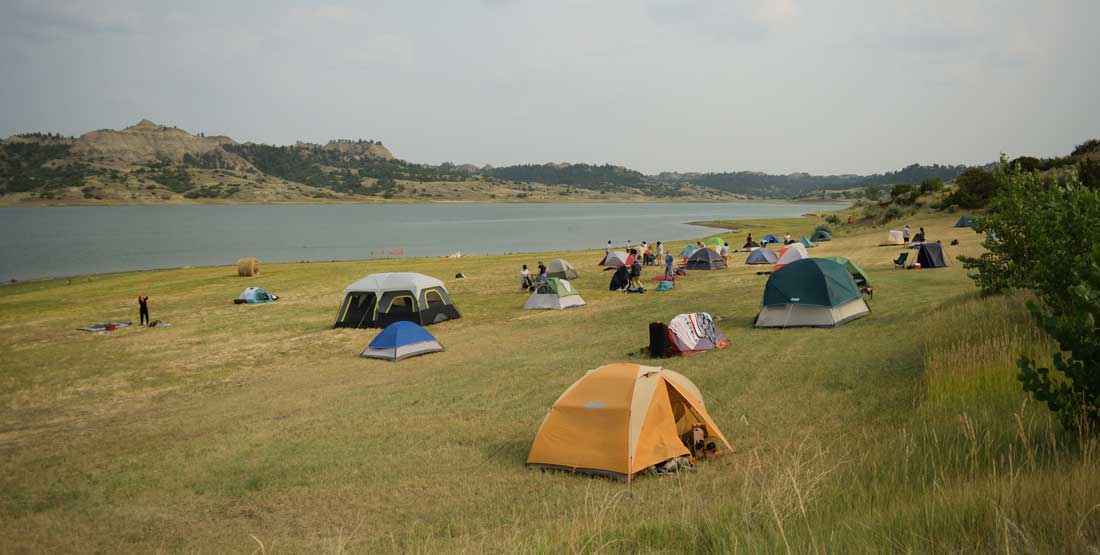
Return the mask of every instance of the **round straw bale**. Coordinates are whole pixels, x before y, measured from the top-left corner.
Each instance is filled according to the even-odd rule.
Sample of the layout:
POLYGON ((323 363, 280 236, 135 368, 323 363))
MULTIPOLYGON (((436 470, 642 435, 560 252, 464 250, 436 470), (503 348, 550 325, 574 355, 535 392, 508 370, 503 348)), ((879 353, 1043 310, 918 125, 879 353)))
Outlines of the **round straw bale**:
POLYGON ((260 268, 258 259, 254 258, 242 258, 237 261, 237 265, 238 275, 242 277, 249 277, 258 275, 260 268))

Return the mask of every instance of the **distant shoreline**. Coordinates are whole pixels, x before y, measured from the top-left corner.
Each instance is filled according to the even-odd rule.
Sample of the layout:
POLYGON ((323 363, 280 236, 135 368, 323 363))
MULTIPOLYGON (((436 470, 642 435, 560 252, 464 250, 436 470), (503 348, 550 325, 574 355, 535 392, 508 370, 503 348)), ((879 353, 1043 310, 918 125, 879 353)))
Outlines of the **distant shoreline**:
MULTIPOLYGON (((174 266, 156 267, 128 270, 58 276, 52 276, 0 282, 0 289, 15 286, 42 283, 53 281, 85 279, 89 280, 114 275, 210 268, 228 266, 225 264, 198 264, 174 266)), ((430 256, 407 257, 348 258, 344 259, 283 261, 279 262, 270 262, 267 264, 314 264, 360 262, 371 262, 398 259, 411 261, 438 258, 430 256)), ((733 220, 719 221, 709 220, 707 221, 688 221, 683 224, 720 230, 721 233, 736 233, 738 229, 730 226, 737 222, 733 220)), ((463 258, 510 256, 525 254, 532 254, 536 255, 548 252, 582 252, 589 249, 567 249, 563 251, 554 250, 519 252, 507 252, 487 254, 473 254, 463 258)), ((695 239, 701 239, 712 234, 707 234, 694 238, 684 239, 689 242, 695 239)), ((813 214, 802 214, 797 218, 804 218, 816 216, 813 214)), ((815 203, 819 205, 827 203, 815 203)))
POLYGON ((144 201, 134 202, 111 200, 94 200, 84 201, 39 199, 31 200, 14 200, 0 198, 0 208, 96 207, 101 206, 253 206, 334 205, 416 205, 423 204, 446 205, 497 204, 629 204, 644 203, 667 204, 683 203, 690 204, 802 204, 848 206, 853 203, 849 201, 804 199, 737 199, 727 200, 680 198, 643 198, 599 199, 584 198, 575 200, 563 199, 506 199, 462 200, 407 199, 395 200, 349 200, 319 199, 315 201, 307 199, 300 199, 273 201, 228 201, 215 199, 150 202, 144 201))

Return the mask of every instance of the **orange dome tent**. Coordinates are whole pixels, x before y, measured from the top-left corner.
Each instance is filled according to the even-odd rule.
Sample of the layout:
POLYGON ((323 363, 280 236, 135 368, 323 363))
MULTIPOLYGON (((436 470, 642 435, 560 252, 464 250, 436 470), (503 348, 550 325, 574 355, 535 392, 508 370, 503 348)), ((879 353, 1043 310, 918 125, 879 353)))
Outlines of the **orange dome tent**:
POLYGON ((701 394, 695 385, 681 374, 661 368, 628 363, 614 363, 592 370, 568 388, 551 407, 536 436, 527 460, 527 465, 601 475, 628 480, 635 474, 669 459, 691 454, 681 437, 698 425, 702 427, 707 438, 717 438, 728 448, 733 450, 707 412, 701 394))

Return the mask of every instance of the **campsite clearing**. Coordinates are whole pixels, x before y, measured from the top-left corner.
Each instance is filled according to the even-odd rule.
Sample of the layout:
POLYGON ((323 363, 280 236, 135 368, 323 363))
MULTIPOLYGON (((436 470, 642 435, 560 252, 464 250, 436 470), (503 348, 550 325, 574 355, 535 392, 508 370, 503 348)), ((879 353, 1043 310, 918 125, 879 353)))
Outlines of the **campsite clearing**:
MULTIPOLYGON (((129 273, 19 284, 0 288, 0 534, 8 552, 671 552, 1082 552, 1100 540, 1100 446, 1061 430, 1046 409, 1026 401, 1015 378, 1018 354, 1049 357, 1049 347, 1035 332, 1020 296, 981 298, 955 256, 980 253, 980 237, 970 229, 954 228, 958 215, 921 215, 929 240, 942 240, 948 267, 931 271, 892 271, 901 247, 879 247, 888 228, 838 227, 812 256, 843 256, 857 263, 876 284, 870 315, 835 329, 753 329, 767 278, 735 252, 725 272, 690 272, 670 291, 639 296, 607 291, 609 275, 595 267, 603 251, 431 259, 263 265, 263 284, 282 298, 258 311, 228 304, 243 286, 234 266, 129 273), (664 367, 687 376, 705 395, 707 409, 734 449, 681 474, 623 482, 527 468, 525 463, 539 425, 559 395, 591 369, 618 361, 664 367), (442 279, 463 316, 428 328, 447 351, 392 364, 358 356, 379 329, 332 329, 347 285, 370 273, 412 271, 442 279), (647 323, 681 313, 705 311, 713 315, 732 345, 699 355, 654 361, 636 354, 647 342, 647 323), (581 310, 524 311, 527 294, 517 289, 519 265, 559 257, 585 262, 576 284, 588 305, 581 310), (158 331, 132 326, 105 335, 75 331, 81 324, 135 319, 137 293, 149 294, 155 315, 176 325, 158 331)), ((721 237, 732 245, 773 230, 809 236, 819 219, 742 221, 721 237)), ((646 267, 643 281, 663 270, 646 267)), ((680 253, 685 241, 666 245, 680 253)))

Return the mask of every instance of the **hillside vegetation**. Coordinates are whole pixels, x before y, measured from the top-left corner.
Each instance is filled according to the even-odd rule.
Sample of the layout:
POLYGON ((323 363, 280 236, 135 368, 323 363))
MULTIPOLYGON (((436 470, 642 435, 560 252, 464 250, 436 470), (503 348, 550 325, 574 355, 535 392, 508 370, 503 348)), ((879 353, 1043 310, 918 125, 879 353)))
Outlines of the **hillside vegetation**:
MULTIPOLYGON (((879 246, 887 227, 833 224, 834 239, 810 251, 814 256, 847 255, 868 271, 875 288, 871 315, 835 329, 758 330, 751 327, 766 279, 736 253, 729 271, 693 272, 669 292, 626 295, 607 291, 608 275, 595 267, 603 252, 588 251, 464 258, 266 265, 259 278, 238 278, 232 267, 195 268, 36 282, 0 288, 0 400, 0 536, 10 552, 175 552, 346 553, 350 552, 665 553, 1093 553, 1100 545, 1100 452, 1095 437, 1064 430, 1053 413, 1027 398, 1016 379, 1018 354, 1049 363, 1053 348, 1028 319, 1025 293, 983 297, 954 257, 982 253, 979 234, 952 226, 957 216, 920 213, 911 221, 945 244, 951 267, 939 270, 893 270, 899 248, 879 246), (525 468, 524 461, 539 423, 561 391, 591 368, 621 360, 660 364, 692 378, 734 449, 686 474, 622 482, 525 468), (443 278, 464 317, 429 327, 448 351, 394 364, 357 358, 376 331, 331 329, 344 286, 370 272, 413 270, 443 278), (725 350, 659 361, 639 357, 649 322, 696 310, 710 311, 733 344, 725 350), (575 283, 589 306, 562 312, 523 311, 517 268, 558 256, 571 260, 583 274, 575 283), (73 330, 88 323, 136 317, 136 295, 149 294, 153 317, 175 325, 94 335, 73 330), (235 306, 230 301, 247 285, 263 286, 283 298, 271 305, 235 306)), ((739 230, 721 236, 737 245, 747 232, 808 235, 821 219, 727 223, 739 230)))
MULTIPOLYGON (((285 146, 237 142, 227 136, 205 136, 145 120, 119 131, 104 129, 72 138, 50 133, 21 133, 0 142, 0 202, 77 203, 255 202, 486 201, 571 201, 660 199, 728 201, 749 198, 816 200, 850 200, 861 196, 860 191, 934 179, 951 183, 968 167, 915 164, 884 174, 819 176, 802 173, 775 175, 748 171, 709 173, 664 172, 653 176, 612 164, 555 163, 527 164, 498 167, 448 163, 429 165, 399 159, 378 140, 335 140, 322 145, 302 142, 285 146)), ((1060 160, 1020 159, 1027 163, 1060 165, 1060 160)))

